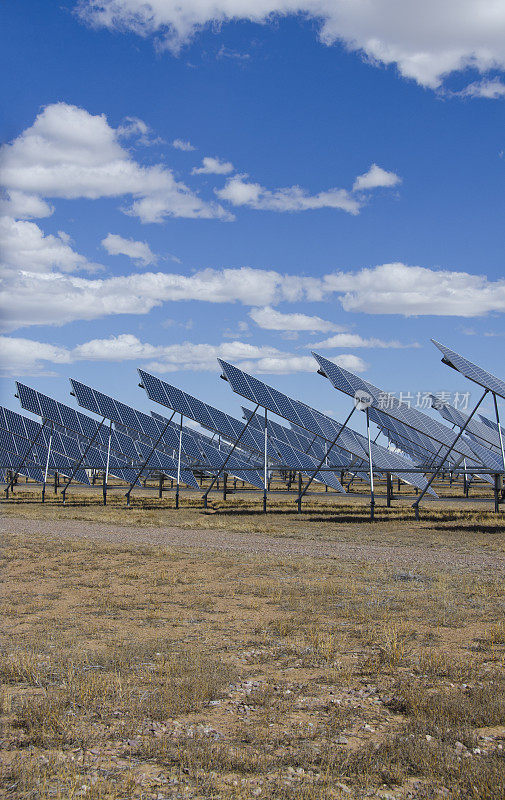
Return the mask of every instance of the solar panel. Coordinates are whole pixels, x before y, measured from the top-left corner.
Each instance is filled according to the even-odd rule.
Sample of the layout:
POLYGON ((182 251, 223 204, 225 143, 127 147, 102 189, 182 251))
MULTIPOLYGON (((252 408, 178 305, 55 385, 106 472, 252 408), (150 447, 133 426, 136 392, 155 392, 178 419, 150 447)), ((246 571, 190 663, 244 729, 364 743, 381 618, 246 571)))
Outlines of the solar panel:
POLYGON ((25 464, 21 465, 21 458, 5 451, 0 450, 0 463, 12 472, 23 476, 28 477, 38 483, 44 483, 44 472, 40 467, 32 466, 25 464))
MULTIPOLYGON (((139 441, 137 445, 140 454, 143 460, 147 460, 146 468, 162 472, 177 481, 178 467, 177 461, 168 454, 156 449, 152 451, 152 446, 146 445, 139 441)), ((193 487, 194 488, 199 488, 198 484, 192 472, 184 468, 182 463, 180 471, 181 482, 193 487)))
MULTIPOLYGON (((310 456, 294 449, 288 445, 276 439, 275 445, 281 458, 283 464, 296 471, 300 471, 304 473, 312 476, 319 462, 310 456)), ((318 471, 314 477, 315 480, 328 486, 341 493, 346 493, 340 482, 336 477, 334 473, 327 471, 322 472, 318 471)))
MULTIPOLYGON (((78 411, 16 381, 17 391, 22 408, 54 423, 61 429, 73 431, 79 436, 88 441, 94 437, 94 444, 108 447, 109 432, 108 428, 100 425, 97 421, 78 411), (52 416, 46 416, 42 411, 42 407, 46 413, 52 416)), ((111 438, 111 449, 115 450, 128 458, 136 458, 136 453, 132 447, 131 440, 113 432, 111 438)))
MULTIPOLYGON (((218 433, 234 444, 244 429, 244 423, 209 405, 148 373, 143 370, 138 369, 141 382, 150 399, 187 416, 206 428, 218 433)), ((259 431, 248 428, 240 438, 240 447, 264 454, 264 436, 259 431)), ((275 453, 270 448, 267 452, 269 457, 275 458, 275 453)))
MULTIPOLYGON (((115 399, 81 383, 75 379, 71 379, 72 388, 79 405, 97 414, 122 425, 126 428, 140 433, 156 441, 163 431, 164 426, 148 414, 138 411, 115 399)), ((169 426, 163 435, 163 442, 174 449, 178 449, 178 437, 169 426)))
POLYGON ((488 469, 494 470, 498 473, 503 473, 503 463, 501 455, 490 450, 475 440, 471 437, 470 442, 470 446, 484 467, 488 469))
MULTIPOLYGON (((366 438, 349 428, 344 428, 337 422, 303 403, 288 397, 228 363, 218 359, 224 374, 232 389, 254 403, 259 403, 259 397, 265 401, 270 397, 268 409, 282 417, 331 442, 339 435, 338 444, 342 448, 363 460, 368 458, 368 443, 366 438)), ((379 445, 372 444, 371 449, 373 456, 374 469, 390 471, 396 474, 397 470, 403 473, 400 476, 403 480, 423 490, 428 484, 423 476, 401 471, 409 469, 412 465, 401 457, 391 453, 379 445)))
POLYGON ((505 399, 505 382, 478 366, 474 364, 459 354, 442 344, 432 339, 433 344, 442 352, 443 356, 442 361, 474 382, 505 399))
MULTIPOLYGON (((505 430, 502 425, 498 426, 497 422, 491 420, 481 414, 478 415, 483 424, 489 427, 498 433, 500 427, 502 435, 505 441, 505 430)), ((498 439, 499 441, 499 436, 498 439)))
POLYGON ((493 431, 491 427, 479 422, 473 418, 471 420, 468 415, 447 403, 441 401, 437 398, 431 395, 432 403, 432 407, 439 412, 442 417, 462 429, 466 425, 466 433, 471 433, 479 439, 486 445, 500 449, 499 435, 497 430, 493 431))
MULTIPOLYGON (((446 426, 433 419, 417 409, 411 408, 405 403, 368 382, 354 375, 336 364, 317 354, 313 353, 322 371, 335 388, 353 397, 358 390, 366 393, 372 398, 370 408, 375 408, 442 444, 450 448, 453 444, 456 437, 454 433, 446 426)), ((453 448, 465 456, 470 456, 471 452, 465 442, 460 439, 453 448)))
MULTIPOLYGON (((36 466, 44 469, 47 462, 50 469, 56 470, 66 476, 70 476, 75 468, 76 464, 64 455, 53 451, 49 452, 47 447, 39 443, 38 441, 31 445, 26 439, 6 430, 0 429, 0 448, 9 453, 16 459, 16 464, 19 465, 24 460, 29 467, 36 466)), ((79 469, 75 475, 75 480, 82 483, 89 484, 88 478, 84 469, 79 469)))
MULTIPOLYGON (((171 385, 139 369, 142 384, 152 400, 175 410, 194 420, 200 424, 226 437, 232 442, 236 442, 243 431, 240 441, 240 446, 256 453, 264 454, 264 430, 249 427, 244 431, 244 424, 240 421, 209 405, 171 385)), ((267 458, 274 464, 280 465, 279 455, 271 440, 267 439, 267 458)), ((333 477, 323 478, 327 473, 318 473, 317 481, 322 481, 335 489, 335 483, 333 477)), ((291 460, 291 469, 298 469, 296 456, 292 455, 291 460)), ((288 451, 296 452, 288 446, 288 451)), ((228 472, 228 463, 225 468, 228 472)), ((263 488, 263 480, 260 487, 263 488)))

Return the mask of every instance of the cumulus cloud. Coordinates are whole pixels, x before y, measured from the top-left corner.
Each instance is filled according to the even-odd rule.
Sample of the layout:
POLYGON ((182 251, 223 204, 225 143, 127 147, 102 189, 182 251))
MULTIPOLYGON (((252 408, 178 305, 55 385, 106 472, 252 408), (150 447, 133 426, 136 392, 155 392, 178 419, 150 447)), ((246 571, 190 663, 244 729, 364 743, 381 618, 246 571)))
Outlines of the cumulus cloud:
MULTIPOLYGON (((146 167, 135 161, 119 140, 125 135, 125 127, 116 129, 110 126, 105 115, 93 115, 84 109, 61 102, 46 106, 32 125, 10 144, 3 145, 0 151, 0 165, 3 185, 12 203, 22 207, 23 202, 33 216, 35 198, 42 204, 41 208, 45 216, 49 208, 44 201, 49 198, 80 198, 127 197, 129 203, 122 209, 125 213, 139 217, 142 222, 161 222, 167 216, 178 217, 229 218, 229 214, 218 204, 205 202, 181 182, 176 181, 171 170, 160 164, 146 167)), ((135 120, 137 128, 141 121, 135 120)))
POLYGON ((126 238, 116 234, 109 233, 106 238, 102 240, 101 244, 107 251, 111 255, 125 255, 141 265, 146 266, 157 263, 159 257, 152 252, 148 244, 144 242, 126 238))
POLYGON ((189 152, 197 149, 187 140, 176 139, 172 141, 172 146, 176 149, 182 151, 189 152))
POLYGON ((344 189, 334 188, 311 195, 299 186, 292 186, 271 191, 257 183, 248 181, 246 175, 235 175, 228 179, 224 187, 215 193, 220 199, 226 201, 235 206, 247 206, 259 210, 270 210, 282 212, 293 211, 301 211, 325 208, 341 209, 352 214, 359 214, 360 202, 344 189))
POLYGON ((65 364, 70 363, 71 359, 70 353, 66 348, 23 338, 0 336, 0 374, 11 376, 46 374, 50 372, 46 364, 65 364))
POLYGON ((293 332, 297 331, 320 332, 325 332, 339 330, 340 327, 329 321, 323 319, 317 316, 312 316, 301 313, 283 313, 278 311, 270 306, 252 309, 248 314, 258 326, 264 329, 293 332))
POLYGON ((389 172, 383 169, 374 163, 367 172, 357 177, 353 186, 353 191, 358 191, 369 190, 381 187, 392 187, 401 183, 401 178, 393 172, 389 172))
MULTIPOLYGON (((47 373, 51 365, 72 363, 84 361, 121 362, 125 361, 148 362, 145 367, 160 373, 182 370, 205 371, 216 371, 218 367, 216 359, 220 357, 255 373, 271 373, 286 374, 296 372, 316 372, 317 365, 313 358, 308 356, 295 356, 269 346, 257 346, 239 341, 226 342, 216 345, 187 342, 168 345, 155 345, 141 341, 134 334, 122 334, 106 338, 90 340, 70 349, 25 338, 0 336, 0 357, 2 361, 4 374, 22 375, 47 373)), ((361 372, 367 367, 362 360, 350 354, 337 356, 335 360, 343 366, 361 372)))
POLYGON ((465 97, 491 99, 497 99, 505 97, 505 83, 498 79, 489 80, 483 79, 483 80, 471 83, 457 94, 460 96, 465 97))
POLYGON ((54 269, 67 273, 79 270, 95 270, 98 266, 91 263, 82 255, 74 251, 70 245, 70 237, 62 231, 56 235, 45 235, 36 223, 24 220, 15 220, 9 217, 0 217, 0 239, 2 243, 1 262, 2 272, 8 272, 12 270, 26 270, 32 273, 46 273, 54 269))
POLYGON ((426 0, 421 3, 416 0, 376 0, 372 3, 367 0, 229 0, 185 0, 183 4, 177 0, 79 0, 78 9, 81 18, 95 26, 118 30, 129 30, 143 36, 157 35, 157 46, 164 45, 176 53, 203 27, 211 25, 217 30, 222 23, 241 20, 264 23, 281 16, 301 15, 315 19, 319 26, 319 39, 328 46, 341 41, 349 50, 361 53, 373 64, 395 65, 402 76, 413 79, 423 86, 437 89, 446 75, 471 67, 481 72, 505 68, 505 5, 495 0, 426 0))
POLYGON ((201 270, 189 276, 176 273, 152 272, 105 278, 87 278, 61 272, 40 272, 5 268, 5 277, 0 292, 0 311, 4 331, 12 331, 22 326, 42 324, 60 325, 77 320, 90 320, 117 314, 145 314, 166 302, 191 301, 218 303, 238 303, 255 308, 273 306, 281 302, 318 302, 338 299, 344 310, 374 314, 423 315, 474 317, 505 311, 505 280, 490 281, 484 276, 446 270, 437 270, 395 263, 354 271, 330 273, 320 278, 309 278, 247 267, 233 269, 201 270))
POLYGON ((346 333, 338 333, 320 342, 315 343, 311 346, 321 348, 319 349, 334 348, 379 348, 377 349, 391 348, 396 349, 414 347, 419 347, 419 343, 403 344, 397 340, 385 341, 375 337, 369 338, 364 338, 358 334, 346 333))
MULTIPOLYGON (((240 366, 244 371, 256 374, 290 374, 300 372, 314 372, 314 361, 312 357, 308 356, 291 356, 284 358, 279 358, 274 356, 261 358, 256 361, 246 361, 241 363, 240 366)), ((333 361, 343 367, 356 373, 364 372, 368 366, 361 358, 350 354, 343 354, 333 357, 333 361)))
POLYGON ((216 157, 204 157, 202 160, 202 166, 193 168, 192 174, 210 174, 225 175, 231 173, 234 168, 232 162, 223 161, 216 157))
POLYGON ((359 311, 372 314, 399 314, 404 316, 431 315, 473 317, 482 316, 494 311, 505 312, 505 280, 489 281, 485 276, 447 270, 437 270, 416 266, 409 266, 402 263, 391 263, 361 270, 357 272, 339 272, 324 276, 321 296, 334 293, 338 294, 345 311, 359 311))

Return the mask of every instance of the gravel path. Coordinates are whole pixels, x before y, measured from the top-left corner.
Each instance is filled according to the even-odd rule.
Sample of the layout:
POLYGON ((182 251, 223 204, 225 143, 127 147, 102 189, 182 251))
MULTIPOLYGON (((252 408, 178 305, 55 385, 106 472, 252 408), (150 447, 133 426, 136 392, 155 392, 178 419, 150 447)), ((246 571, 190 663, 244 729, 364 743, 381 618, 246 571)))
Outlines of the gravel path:
POLYGON ((505 575, 505 556, 471 544, 464 548, 460 547, 397 545, 326 540, 303 539, 291 537, 276 537, 268 534, 254 533, 246 534, 230 531, 203 528, 199 529, 166 528, 125 526, 72 520, 35 520, 10 517, 0 518, 0 531, 22 534, 38 534, 119 545, 146 544, 157 547, 194 548, 210 551, 241 552, 261 556, 332 558, 341 560, 390 564, 407 570, 438 567, 449 569, 505 575))

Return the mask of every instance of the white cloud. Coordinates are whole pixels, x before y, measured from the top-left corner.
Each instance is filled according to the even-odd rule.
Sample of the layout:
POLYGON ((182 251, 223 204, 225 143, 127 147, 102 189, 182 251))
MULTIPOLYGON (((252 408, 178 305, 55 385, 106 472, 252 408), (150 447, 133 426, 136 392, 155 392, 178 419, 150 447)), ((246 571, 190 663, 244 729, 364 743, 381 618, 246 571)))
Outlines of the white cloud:
MULTIPOLYGON (((135 161, 119 141, 125 129, 114 129, 108 123, 105 115, 93 115, 84 109, 64 103, 49 105, 38 115, 33 125, 10 144, 3 145, 0 151, 0 164, 4 189, 13 197, 12 202, 22 206, 23 202, 29 207, 29 213, 33 215, 34 198, 63 198, 72 199, 76 198, 129 197, 131 203, 122 210, 128 214, 139 217, 142 222, 160 222, 167 216, 182 217, 229 218, 229 214, 217 204, 203 201, 183 183, 176 181, 171 170, 160 164, 144 166, 135 161)), ((47 216, 47 204, 40 206, 47 216)))
POLYGON ((151 264, 156 264, 158 260, 158 256, 152 252, 148 244, 145 242, 128 239, 116 234, 109 233, 105 239, 100 242, 110 255, 125 255, 143 266, 147 266, 151 264))
POLYGON ((189 152, 197 149, 187 140, 176 139, 172 141, 172 146, 176 149, 182 151, 189 152))
POLYGON ((8 272, 14 270, 25 270, 35 273, 46 273, 55 268, 64 272, 71 272, 77 270, 95 270, 98 266, 91 263, 82 255, 74 251, 69 245, 70 237, 62 231, 56 235, 44 235, 36 223, 23 220, 15 220, 9 217, 0 217, 0 239, 2 243, 1 262, 3 272, 8 272))
MULTIPOLYGON (((215 371, 219 368, 216 359, 220 357, 239 365, 244 369, 257 373, 270 373, 287 374, 297 372, 315 372, 317 368, 315 360, 309 356, 296 356, 269 346, 257 346, 239 341, 225 342, 215 345, 187 342, 169 345, 154 345, 141 341, 133 334, 121 334, 103 339, 95 339, 76 346, 71 349, 35 341, 26 338, 0 337, 0 356, 2 360, 4 374, 22 375, 48 373, 48 365, 67 364, 84 361, 121 362, 125 361, 148 362, 146 368, 161 373, 183 370, 204 371, 215 371)), ((343 366, 358 372, 366 369, 366 364, 358 357, 347 354, 338 356, 334 359, 343 366)))
POLYGON ((291 332, 295 331, 326 332, 340 329, 333 323, 316 316, 311 316, 301 313, 282 313, 278 311, 270 306, 252 309, 248 314, 258 326, 264 329, 272 330, 287 331, 291 332))
POLYGON ((0 214, 16 218, 20 217, 25 218, 39 218, 51 216, 53 212, 53 207, 35 195, 16 191, 10 191, 9 196, 0 201, 0 214))
POLYGON ((282 212, 291 211, 300 211, 324 208, 342 209, 352 214, 359 214, 360 202, 344 189, 334 188, 311 195, 299 186, 292 186, 271 191, 257 183, 249 182, 246 175, 236 175, 228 179, 224 187, 219 190, 215 190, 216 195, 222 200, 230 202, 233 206, 247 206, 259 210, 270 210, 282 212))
POLYGON ((396 349, 414 347, 419 347, 419 343, 403 344, 397 340, 386 341, 376 338, 364 338, 358 334, 346 333, 338 333, 326 339, 310 346, 320 348, 379 348, 377 349, 391 348, 396 349))
POLYGON ((0 292, 0 310, 4 332, 24 326, 41 324, 60 325, 77 320, 90 320, 117 314, 145 314, 164 303, 189 300, 216 303, 239 303, 252 307, 273 306, 280 302, 316 302, 338 299, 344 310, 374 314, 427 315, 474 317, 505 311, 505 280, 490 281, 484 276, 446 270, 437 270, 394 263, 352 272, 334 272, 319 278, 309 278, 247 267, 237 269, 203 270, 189 276, 176 273, 151 272, 106 278, 85 278, 59 272, 38 272, 25 269, 5 269, 5 277, 0 292))
POLYGON ((405 316, 428 315, 473 317, 482 316, 494 311, 505 312, 505 280, 489 281, 485 276, 447 270, 437 270, 416 266, 409 266, 402 263, 391 263, 361 270, 357 272, 340 272, 324 276, 321 288, 321 297, 334 293, 338 293, 345 311, 359 311, 372 314, 397 314, 405 316))
POLYGON ((71 359, 70 353, 66 348, 22 338, 0 336, 0 374, 17 376, 25 374, 44 374, 48 373, 47 363, 56 364, 63 364, 70 363, 71 359))
POLYGON ((38 274, 26 271, 9 271, 0 293, 3 330, 14 330, 21 326, 37 324, 52 324, 61 325, 74 320, 90 320, 114 314, 146 314, 153 308, 169 301, 197 300, 215 303, 239 302, 249 306, 268 305, 279 296, 288 299, 302 296, 301 284, 276 272, 243 267, 239 269, 203 270, 189 276, 173 273, 160 272, 134 273, 126 276, 96 279, 88 279, 55 273, 38 274))
POLYGON ((463 90, 459 92, 459 96, 475 98, 474 97, 489 99, 497 99, 505 97, 505 83, 498 79, 489 80, 483 79, 483 80, 471 83, 463 90))
POLYGON ((223 161, 216 157, 204 157, 202 160, 202 166, 193 168, 192 174, 210 174, 225 175, 231 173, 234 168, 232 162, 223 161))
POLYGON ((392 187, 401 183, 401 178, 393 172, 389 172, 383 169, 374 163, 367 172, 357 177, 353 186, 353 191, 359 191, 368 190, 380 187, 392 187))
MULTIPOLYGON (((257 361, 246 361, 241 363, 240 366, 244 371, 256 374, 290 374, 300 372, 315 372, 313 357, 307 356, 290 356, 285 358, 271 357, 259 358, 257 361)), ((343 367, 351 371, 360 373, 365 371, 368 365, 360 358, 351 354, 344 354, 333 357, 333 361, 343 367)))
POLYGON ((402 0, 352 0, 220 0, 141 0, 79 0, 80 17, 96 26, 132 31, 143 36, 157 35, 165 45, 175 53, 204 26, 213 25, 216 29, 223 23, 240 19, 263 24, 276 16, 301 15, 315 19, 319 25, 319 38, 327 46, 341 41, 349 50, 363 53, 371 63, 396 65, 401 75, 413 79, 423 86, 437 88, 447 74, 472 67, 483 73, 489 70, 505 68, 505 4, 499 0, 402 0))

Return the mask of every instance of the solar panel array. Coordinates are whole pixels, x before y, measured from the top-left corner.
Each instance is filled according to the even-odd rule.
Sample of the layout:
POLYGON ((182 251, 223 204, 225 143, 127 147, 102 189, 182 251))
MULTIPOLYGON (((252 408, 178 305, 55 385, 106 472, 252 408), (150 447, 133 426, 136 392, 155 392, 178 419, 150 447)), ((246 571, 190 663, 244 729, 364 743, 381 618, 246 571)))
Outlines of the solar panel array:
POLYGON ((113 398, 78 381, 71 379, 72 388, 79 405, 126 428, 144 435, 155 441, 163 434, 163 443, 175 450, 178 448, 178 437, 173 429, 169 427, 163 433, 164 426, 150 415, 139 411, 113 398))
POLYGON ((500 445, 498 432, 486 425, 474 419, 469 419, 468 415, 447 403, 443 403, 436 398, 432 396, 432 407, 439 412, 443 418, 462 429, 466 424, 465 433, 473 435, 483 442, 485 445, 499 449, 500 445))
MULTIPOLYGON (((368 459, 368 443, 366 438, 348 428, 343 429, 339 423, 307 405, 291 398, 223 360, 218 359, 224 374, 233 391, 249 400, 266 408, 295 424, 331 442, 340 434, 338 441, 339 446, 361 459, 368 459)), ((381 446, 371 443, 374 468, 378 471, 390 471, 396 474, 398 470, 402 473, 400 477, 418 488, 424 489, 427 484, 425 477, 408 472, 413 465, 401 457, 391 453, 381 446)))
POLYGON ((462 374, 469 379, 505 399, 505 382, 483 369, 449 348, 433 339, 431 340, 433 343, 442 353, 444 362, 462 374))
MULTIPOLYGON (((237 441, 244 427, 243 422, 234 418, 218 409, 209 405, 150 374, 140 369, 138 371, 143 385, 150 399, 176 411, 184 416, 197 422, 203 427, 218 433, 233 443, 237 441)), ((248 428, 239 439, 241 447, 260 453, 264 452, 264 441, 263 434, 248 428)), ((275 453, 270 448, 266 451, 270 457, 275 458, 275 453)))
MULTIPOLYGON (((2 465, 8 469, 13 473, 17 473, 38 483, 44 483, 44 469, 34 465, 29 462, 21 465, 21 458, 5 451, 0 452, 0 457, 2 465)), ((4 479, 6 477, 4 473, 4 479)))
MULTIPOLYGON (((17 391, 22 408, 56 424, 60 429, 73 431, 81 437, 88 441, 94 437, 94 443, 107 447, 109 439, 109 429, 86 415, 23 384, 16 382, 17 391)), ((130 438, 117 431, 112 431, 111 438, 111 449, 132 460, 137 458, 137 454, 130 438)))
MULTIPOLYGON (((384 392, 375 386, 316 353, 313 353, 322 371, 336 389, 354 397, 357 391, 362 391, 370 395, 372 399, 371 406, 396 419, 432 439, 450 448, 456 439, 455 434, 447 427, 417 409, 411 407, 397 398, 384 392)), ((455 450, 465 456, 471 455, 468 445, 460 439, 455 446, 455 450)))
MULTIPOLYGON (((81 437, 80 441, 57 430, 51 430, 51 426, 47 424, 42 426, 29 418, 0 406, 0 428, 6 434, 19 438, 18 448, 16 452, 27 451, 30 442, 38 436, 37 442, 32 448, 32 452, 37 454, 37 462, 45 465, 47 457, 47 452, 50 446, 49 468, 60 472, 69 478, 86 450, 85 458, 82 466, 75 475, 76 481, 88 483, 84 467, 105 471, 107 460, 107 448, 101 450, 93 445, 89 447, 89 440, 81 437)), ((133 481, 137 471, 132 469, 129 460, 111 452, 109 459, 109 473, 114 476, 123 479, 127 476, 133 481)), ((8 442, 4 435, 4 443, 8 442)))
MULTIPOLYGON (((207 404, 148 373, 139 370, 143 385, 151 399, 164 405, 174 409, 204 426, 235 442, 243 431, 239 442, 241 447, 255 453, 264 453, 264 430, 249 426, 244 432, 244 423, 207 404)), ((300 470, 300 463, 299 454, 288 444, 283 449, 282 459, 275 442, 270 436, 267 440, 267 451, 269 463, 273 466, 283 466, 306 473, 306 469, 300 470)), ((336 480, 333 475, 319 472, 316 479, 332 488, 336 488, 336 480)), ((311 462, 311 475, 317 464, 311 462)))

